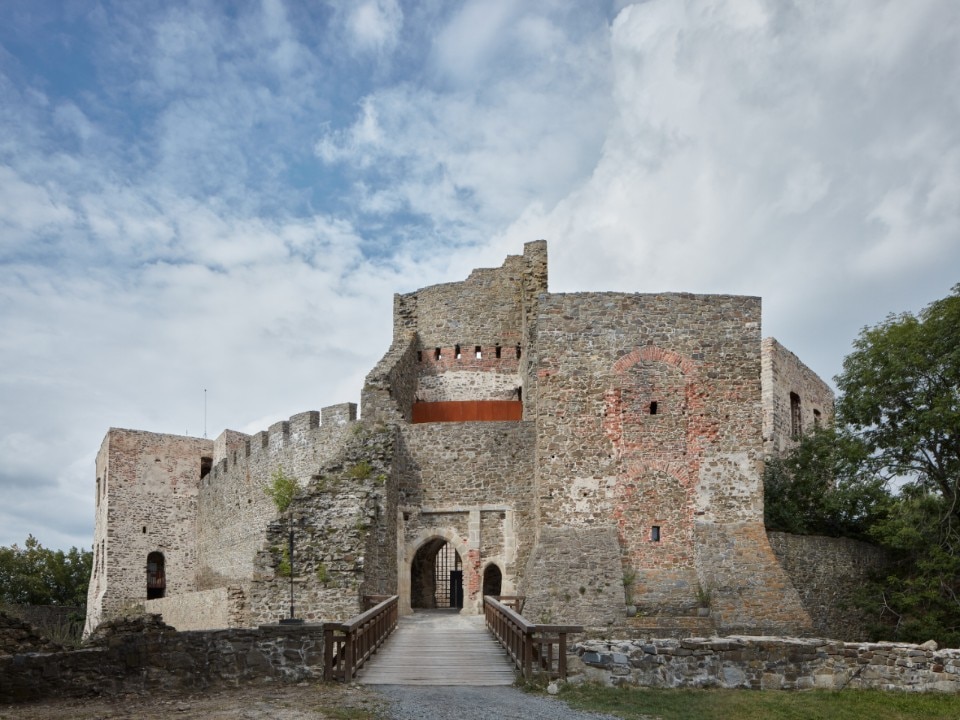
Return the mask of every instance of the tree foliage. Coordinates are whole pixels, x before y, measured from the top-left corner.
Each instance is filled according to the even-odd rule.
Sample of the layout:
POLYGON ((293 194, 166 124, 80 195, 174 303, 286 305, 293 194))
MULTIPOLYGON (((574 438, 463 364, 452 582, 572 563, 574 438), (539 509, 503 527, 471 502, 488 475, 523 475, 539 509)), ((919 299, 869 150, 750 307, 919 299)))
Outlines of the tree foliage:
POLYGON ((92 552, 72 547, 68 552, 46 549, 30 534, 21 549, 17 544, 0 547, 0 601, 13 604, 42 605, 85 606, 88 586, 92 565, 92 552))
POLYGON ((264 489, 268 496, 270 497, 281 514, 288 510, 299 487, 295 478, 286 475, 281 465, 276 470, 271 477, 271 481, 264 489))
POLYGON ((960 519, 960 368, 960 284, 948 297, 931 303, 917 316, 908 313, 890 316, 878 326, 864 329, 854 343, 854 350, 845 359, 842 373, 836 378, 840 395, 837 405, 838 419, 862 440, 869 452, 872 470, 887 476, 906 479, 929 491, 937 493, 947 502, 947 512, 960 519))
POLYGON ((764 477, 765 503, 765 523, 768 529, 798 534, 810 534, 841 537, 867 538, 871 527, 887 513, 892 499, 883 479, 864 471, 867 450, 857 437, 833 426, 826 426, 803 436, 795 449, 783 458, 767 461, 764 477))

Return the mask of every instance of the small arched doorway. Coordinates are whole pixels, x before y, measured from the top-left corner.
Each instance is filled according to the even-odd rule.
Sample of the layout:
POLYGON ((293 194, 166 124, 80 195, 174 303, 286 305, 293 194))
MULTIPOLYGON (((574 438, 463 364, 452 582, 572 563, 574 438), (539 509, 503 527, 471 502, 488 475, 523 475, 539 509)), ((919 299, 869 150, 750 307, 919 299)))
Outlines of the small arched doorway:
POLYGON ((159 552, 150 552, 147 558, 147 600, 165 597, 165 563, 163 554, 159 552))
POLYGON ((485 568, 483 575, 483 595, 500 596, 502 593, 502 572, 496 564, 492 563, 485 568))
POLYGON ((411 563, 411 608, 416 609, 463 608, 463 574, 461 557, 454 547, 442 538, 434 538, 425 542, 417 551, 411 563))

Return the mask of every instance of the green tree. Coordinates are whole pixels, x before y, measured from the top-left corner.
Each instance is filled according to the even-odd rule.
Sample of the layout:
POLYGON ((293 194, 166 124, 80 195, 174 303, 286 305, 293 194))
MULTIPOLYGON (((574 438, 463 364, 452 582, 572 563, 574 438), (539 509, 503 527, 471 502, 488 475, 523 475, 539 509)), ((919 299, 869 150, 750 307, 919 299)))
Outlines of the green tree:
POLYGON ((30 534, 21 549, 17 544, 0 547, 0 601, 13 604, 85 606, 88 586, 92 565, 92 552, 72 547, 68 552, 46 549, 30 534))
POLYGON ((866 447, 858 438, 841 428, 826 426, 804 435, 796 447, 784 457, 767 461, 764 476, 765 506, 765 523, 767 528, 791 533, 866 538, 872 526, 887 514, 892 500, 883 478, 868 472, 866 462, 868 455, 866 447))
POLYGON ((933 302, 918 314, 892 315, 876 327, 864 329, 854 343, 854 350, 844 361, 843 372, 836 379, 841 394, 837 403, 838 419, 862 443, 866 451, 861 467, 868 474, 895 480, 901 489, 888 513, 871 524, 867 534, 890 551, 893 562, 889 572, 865 589, 865 603, 896 639, 919 641, 931 638, 947 644, 960 644, 960 401, 960 284, 946 298, 933 302))
POLYGON ((860 438, 868 450, 872 467, 877 473, 910 481, 927 490, 938 493, 946 502, 945 511, 960 519, 960 355, 960 285, 956 285, 948 297, 931 303, 916 316, 909 313, 890 316, 877 327, 862 329, 836 380, 841 394, 837 404, 838 419, 860 438))

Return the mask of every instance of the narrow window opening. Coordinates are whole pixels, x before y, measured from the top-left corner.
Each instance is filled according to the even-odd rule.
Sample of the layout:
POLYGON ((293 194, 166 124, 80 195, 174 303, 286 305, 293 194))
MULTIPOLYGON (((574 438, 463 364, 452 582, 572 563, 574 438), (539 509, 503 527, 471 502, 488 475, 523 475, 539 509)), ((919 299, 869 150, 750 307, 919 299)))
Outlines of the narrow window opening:
POLYGON ((421 350, 417 350, 417 362, 419 363, 423 361, 423 355, 421 350))
POLYGON ((475 358, 479 360, 480 359, 482 359, 482 351, 481 346, 477 345, 479 346, 475 346, 475 358))
POLYGON ((442 358, 441 349, 442 348, 436 347, 434 351, 434 361, 438 361, 442 358))
POLYGON ((517 395, 517 400, 522 402, 522 387, 518 386, 516 391, 517 395))
POLYGON ((813 410, 814 426, 818 429, 821 425, 822 420, 820 411, 816 409, 813 410))
POLYGON ((790 397, 791 423, 791 436, 795 439, 799 438, 802 433, 802 412, 800 396, 797 393, 791 392, 790 397))
POLYGON ((101 491, 101 479, 98 477, 96 480, 96 504, 98 507, 100 503, 101 491))
POLYGON ((165 591, 165 572, 164 565, 165 563, 163 554, 159 552, 151 552, 147 558, 147 599, 156 599, 164 597, 165 591))
POLYGON ((653 542, 660 542, 661 538, 661 530, 660 526, 651 526, 650 540, 653 542))
POLYGON ((200 478, 202 479, 207 477, 210 473, 212 469, 213 461, 212 457, 201 457, 200 462, 200 478))
POLYGON ((495 356, 496 360, 501 358, 502 349, 500 345, 496 345, 495 348, 495 356))
POLYGON ((517 344, 515 350, 517 360, 521 358, 521 345, 517 344))
POLYGON ((142 526, 142 534, 146 534, 147 530, 146 526, 142 526))
POLYGON ((456 345, 455 346, 455 359, 460 360, 461 358, 461 348, 459 344, 458 344, 456 345))
POLYGON ((656 415, 658 412, 658 402, 656 401, 652 401, 649 407, 649 411, 650 415, 656 415))

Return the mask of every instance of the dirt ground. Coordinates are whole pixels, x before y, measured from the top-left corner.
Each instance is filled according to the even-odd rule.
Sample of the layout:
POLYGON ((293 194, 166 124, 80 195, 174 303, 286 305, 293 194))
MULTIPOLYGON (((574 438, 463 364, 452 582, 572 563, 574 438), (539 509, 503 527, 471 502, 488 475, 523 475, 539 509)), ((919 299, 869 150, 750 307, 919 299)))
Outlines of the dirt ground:
POLYGON ((157 695, 61 700, 12 705, 0 705, 0 720, 60 720, 67 718, 78 720, 118 720, 123 719, 154 720, 372 720, 385 717, 386 701, 372 690, 362 686, 346 686, 334 683, 302 683, 297 685, 250 686, 195 695, 184 695, 174 698, 157 695))

